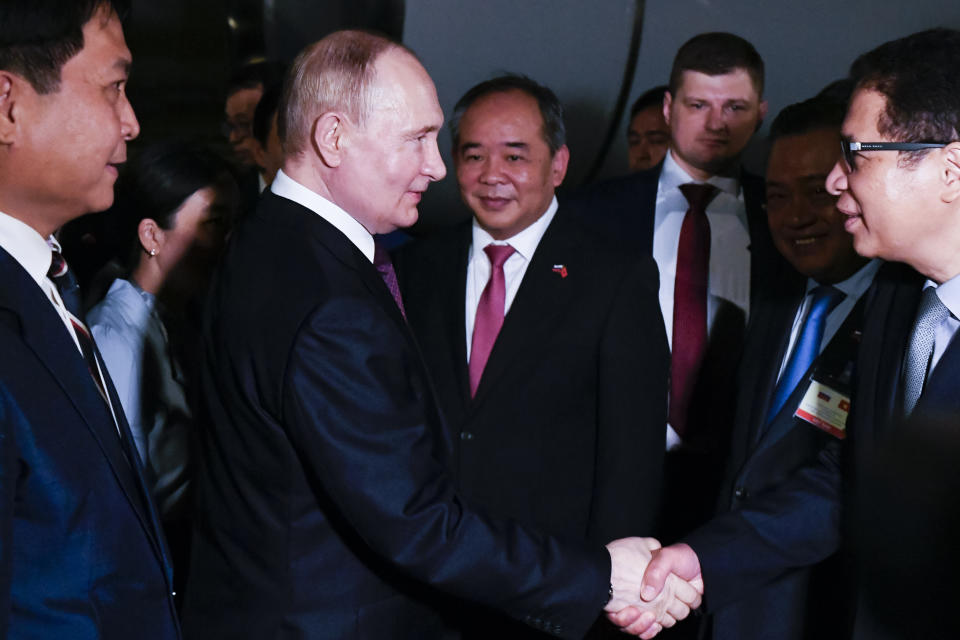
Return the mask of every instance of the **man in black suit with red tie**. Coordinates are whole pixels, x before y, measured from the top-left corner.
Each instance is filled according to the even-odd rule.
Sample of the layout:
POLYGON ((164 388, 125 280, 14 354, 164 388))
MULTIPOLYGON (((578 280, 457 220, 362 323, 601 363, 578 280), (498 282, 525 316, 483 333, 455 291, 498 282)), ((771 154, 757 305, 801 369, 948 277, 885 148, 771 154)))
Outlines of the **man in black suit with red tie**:
MULTIPOLYGON (((472 220, 403 248, 397 262, 408 317, 433 377, 454 448, 452 473, 463 496, 495 514, 510 516, 565 538, 598 541, 654 529, 660 497, 669 360, 662 320, 657 306, 655 265, 649 256, 633 256, 602 241, 554 194, 565 175, 569 153, 565 144, 562 106, 552 91, 523 76, 509 75, 489 80, 470 89, 456 105, 452 121, 454 163, 462 197, 473 213, 472 220)), ((522 629, 485 611, 472 611, 462 625, 467 637, 526 637, 522 629)))
MULTIPOLYGON (((651 549, 642 538, 601 545, 545 535, 515 521, 486 517, 458 494, 447 471, 452 446, 414 338, 407 324, 392 268, 372 236, 415 223, 422 192, 446 173, 435 142, 443 120, 433 83, 415 56, 400 44, 360 31, 337 32, 310 46, 295 60, 280 108, 279 130, 285 153, 284 163, 257 209, 233 233, 206 312, 203 384, 212 418, 201 435, 202 464, 197 483, 198 507, 191 571, 184 608, 184 633, 194 638, 443 638, 450 595, 483 603, 540 630, 568 638, 582 637, 605 606, 616 610, 640 598, 634 587, 651 549)), ((675 582, 676 593, 647 614, 666 625, 698 601, 698 585, 675 582)))
POLYGON ((594 185, 579 200, 592 228, 603 229, 634 252, 652 254, 660 271, 659 301, 672 351, 669 421, 667 440, 663 535, 669 538, 680 535, 706 519, 713 511, 725 461, 734 408, 734 369, 740 357, 746 323, 761 276, 782 262, 772 244, 763 209, 763 180, 741 169, 740 156, 764 117, 768 106, 763 99, 764 63, 754 47, 744 39, 729 33, 703 33, 689 40, 676 53, 662 110, 670 127, 670 148, 663 162, 654 169, 594 185))

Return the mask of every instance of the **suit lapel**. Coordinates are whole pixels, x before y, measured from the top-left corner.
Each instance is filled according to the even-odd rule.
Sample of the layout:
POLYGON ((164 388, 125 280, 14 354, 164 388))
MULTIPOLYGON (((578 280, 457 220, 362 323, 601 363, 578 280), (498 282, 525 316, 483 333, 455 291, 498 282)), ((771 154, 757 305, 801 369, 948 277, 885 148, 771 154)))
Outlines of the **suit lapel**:
POLYGON ((912 415, 916 417, 933 417, 945 413, 955 415, 960 408, 960 342, 955 334, 930 376, 912 415))
POLYGON ((442 357, 451 358, 450 369, 456 378, 455 383, 462 406, 467 407, 472 402, 469 386, 469 373, 466 352, 465 305, 467 271, 470 246, 472 241, 472 226, 467 222, 457 233, 457 241, 450 244, 450 253, 441 264, 448 267, 438 269, 435 307, 443 313, 442 324, 446 354, 442 357))
POLYGON ((577 267, 577 236, 572 227, 574 221, 560 209, 544 234, 531 260, 487 362, 473 405, 478 407, 496 386, 502 382, 513 362, 524 356, 526 351, 545 342, 540 338, 547 333, 562 311, 568 306, 572 294, 577 291, 579 274, 577 267), (552 270, 557 264, 567 268, 567 277, 552 270))
POLYGON ((98 352, 96 354, 105 377, 123 437, 129 441, 122 443, 110 411, 97 389, 83 358, 67 331, 62 321, 39 287, 13 258, 0 248, 0 271, 3 275, 5 296, 0 297, 0 306, 6 306, 20 318, 21 338, 56 381, 77 411, 103 453, 118 483, 151 540, 165 571, 169 570, 156 516, 153 512, 151 499, 137 467, 137 458, 129 458, 131 434, 124 418, 121 405, 98 352), (128 451, 123 451, 126 443, 128 451))

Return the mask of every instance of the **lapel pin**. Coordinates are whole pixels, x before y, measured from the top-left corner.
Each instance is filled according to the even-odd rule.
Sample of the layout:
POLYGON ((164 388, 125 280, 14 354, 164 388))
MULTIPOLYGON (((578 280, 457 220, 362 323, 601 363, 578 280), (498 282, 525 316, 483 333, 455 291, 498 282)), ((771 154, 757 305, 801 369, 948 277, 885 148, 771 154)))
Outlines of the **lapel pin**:
POLYGON ((562 278, 566 278, 568 274, 567 268, 562 264, 557 264, 553 266, 552 271, 559 274, 562 278))

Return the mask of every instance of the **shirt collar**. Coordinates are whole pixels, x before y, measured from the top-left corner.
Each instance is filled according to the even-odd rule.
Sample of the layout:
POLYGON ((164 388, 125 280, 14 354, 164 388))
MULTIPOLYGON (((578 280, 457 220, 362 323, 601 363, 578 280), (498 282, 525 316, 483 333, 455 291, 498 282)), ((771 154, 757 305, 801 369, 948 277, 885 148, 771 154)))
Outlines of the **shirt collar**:
POLYGON ((309 189, 284 173, 281 168, 277 173, 270 187, 271 191, 275 194, 304 206, 317 214, 335 227, 347 237, 366 257, 372 263, 374 259, 375 247, 373 236, 357 221, 344 210, 337 205, 309 189))
POLYGON ((555 195, 546 211, 533 223, 515 235, 502 241, 497 241, 485 230, 478 223, 476 217, 473 218, 472 227, 472 246, 480 250, 492 243, 499 244, 509 244, 526 260, 530 260, 547 228, 552 221, 558 209, 558 202, 555 195))
MULTIPOLYGON (((699 183, 703 182, 692 178, 674 159, 674 152, 672 148, 666 155, 660 178, 660 189, 664 191, 677 188, 683 184, 694 182, 699 183)), ((705 182, 716 186, 720 190, 736 197, 739 193, 740 186, 738 177, 713 176, 705 182)))
MULTIPOLYGON (((52 258, 51 247, 45 239, 33 228, 21 221, 0 211, 0 246, 16 260, 41 287, 46 280, 52 258)), ((50 240, 59 247, 54 238, 50 236, 50 240)))
POLYGON ((942 303, 946 306, 954 318, 960 319, 960 274, 943 283, 938 286, 933 280, 927 280, 924 286, 924 289, 931 286, 937 288, 937 295, 942 303))
MULTIPOLYGON (((844 293, 847 297, 854 298, 859 298, 871 284, 875 276, 883 261, 879 259, 872 259, 851 276, 841 282, 835 283, 832 286, 844 293)), ((808 278, 806 292, 808 293, 821 284, 811 278, 808 278)))

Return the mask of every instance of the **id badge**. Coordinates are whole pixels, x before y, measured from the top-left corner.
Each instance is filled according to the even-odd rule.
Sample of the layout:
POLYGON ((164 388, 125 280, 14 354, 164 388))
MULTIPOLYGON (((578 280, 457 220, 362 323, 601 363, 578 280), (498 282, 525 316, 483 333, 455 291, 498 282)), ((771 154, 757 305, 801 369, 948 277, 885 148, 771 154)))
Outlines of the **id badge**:
POLYGON ((809 386, 794 415, 839 439, 844 439, 846 435, 845 429, 850 410, 850 397, 830 386, 812 377, 809 386))

